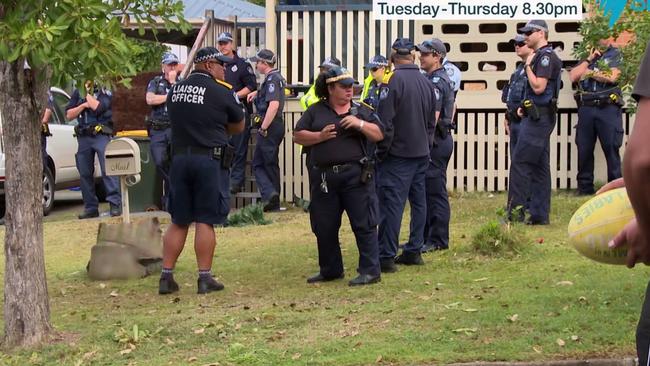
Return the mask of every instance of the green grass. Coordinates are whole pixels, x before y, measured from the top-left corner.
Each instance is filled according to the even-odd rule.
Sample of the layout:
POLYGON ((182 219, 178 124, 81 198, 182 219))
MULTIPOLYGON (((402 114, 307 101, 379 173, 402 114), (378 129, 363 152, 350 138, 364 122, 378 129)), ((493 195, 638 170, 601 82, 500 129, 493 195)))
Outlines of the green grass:
MULTIPOLYGON (((219 229, 214 272, 227 286, 223 292, 202 296, 196 295, 196 270, 192 245, 188 245, 180 260, 175 275, 182 288, 178 296, 157 296, 157 276, 132 281, 92 282, 86 277, 85 267, 99 224, 70 220, 45 223, 46 262, 53 325, 66 339, 39 349, 0 355, 0 364, 17 365, 63 364, 124 365, 194 364, 247 365, 295 364, 300 365, 339 365, 443 363, 469 361, 577 359, 596 357, 626 357, 634 355, 634 331, 649 273, 645 267, 629 270, 621 266, 600 265, 582 257, 567 244, 566 226, 571 215, 585 199, 559 193, 553 197, 552 226, 523 228, 532 240, 521 254, 506 258, 480 257, 471 248, 471 238, 481 225, 496 218, 495 211, 505 203, 505 194, 452 194, 451 250, 425 255, 426 266, 400 268, 399 273, 383 275, 381 284, 351 289, 344 280, 320 285, 306 285, 305 278, 318 271, 315 243, 307 215, 298 210, 266 215, 274 222, 269 225, 219 229), (133 351, 121 354, 132 341, 133 351), (138 343, 132 339, 137 324, 138 343)), ((341 231, 347 279, 355 274, 357 251, 347 220, 341 231)), ((405 219, 401 238, 407 240, 409 224, 405 219)))

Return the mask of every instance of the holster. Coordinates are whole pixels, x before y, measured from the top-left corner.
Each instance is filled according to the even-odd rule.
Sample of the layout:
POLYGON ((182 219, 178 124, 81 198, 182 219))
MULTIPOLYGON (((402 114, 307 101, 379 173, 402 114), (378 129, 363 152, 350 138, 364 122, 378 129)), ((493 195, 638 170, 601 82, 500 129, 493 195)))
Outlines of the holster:
POLYGON ((517 114, 517 110, 512 110, 508 109, 506 112, 506 114, 507 118, 510 123, 518 123, 521 121, 521 117, 517 114))
POLYGON ((531 100, 528 99, 523 101, 523 108, 525 113, 530 119, 534 121, 538 121, 540 118, 540 112, 538 108, 531 100))
POLYGON ((263 120, 262 116, 261 115, 257 113, 252 113, 251 116, 252 125, 254 126, 258 126, 262 124, 263 120))
POLYGON ((360 162, 362 166, 360 181, 364 184, 368 182, 372 181, 374 175, 375 169, 375 161, 372 159, 367 158, 363 158, 360 162))
POLYGON ((215 147, 213 151, 213 159, 220 160, 221 162, 221 167, 225 169, 230 169, 232 165, 235 155, 235 149, 233 146, 228 144, 223 146, 215 147))
POLYGON ((145 117, 145 122, 148 128, 149 130, 149 128, 153 130, 164 130, 170 127, 171 127, 171 125, 170 121, 154 119, 149 116, 145 117))
POLYGON ((49 124, 45 123, 46 124, 42 124, 42 131, 41 131, 43 136, 47 137, 52 136, 52 135, 49 128, 49 124))

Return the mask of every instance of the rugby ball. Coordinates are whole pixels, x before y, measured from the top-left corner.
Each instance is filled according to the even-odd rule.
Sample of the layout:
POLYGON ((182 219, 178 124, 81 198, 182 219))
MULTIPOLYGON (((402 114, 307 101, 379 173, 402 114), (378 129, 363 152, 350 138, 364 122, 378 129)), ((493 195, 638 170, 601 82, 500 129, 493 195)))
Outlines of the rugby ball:
POLYGON ((607 245, 615 235, 635 216, 625 188, 618 188, 593 197, 579 208, 572 217, 568 226, 568 232, 571 243, 579 253, 595 261, 608 264, 625 264, 627 253, 627 247, 611 249, 607 245))

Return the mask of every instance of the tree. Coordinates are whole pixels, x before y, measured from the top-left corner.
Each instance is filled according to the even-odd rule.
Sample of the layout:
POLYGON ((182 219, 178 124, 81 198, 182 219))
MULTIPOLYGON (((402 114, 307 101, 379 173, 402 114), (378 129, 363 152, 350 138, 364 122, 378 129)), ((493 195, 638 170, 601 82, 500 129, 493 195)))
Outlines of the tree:
POLYGON ((41 165, 39 142, 40 127, 39 115, 45 105, 47 88, 51 85, 61 85, 72 80, 81 86, 88 78, 109 85, 117 80, 128 84, 128 77, 137 71, 131 57, 143 49, 137 43, 127 40, 121 30, 121 23, 136 23, 143 32, 145 23, 163 22, 166 28, 189 29, 189 24, 182 18, 183 4, 176 0, 3 0, 0 4, 0 106, 3 117, 4 147, 6 158, 6 212, 4 299, 4 333, 3 346, 8 347, 37 345, 47 340, 52 330, 49 320, 49 307, 43 249, 41 165), (26 61, 32 68, 25 70, 26 61))

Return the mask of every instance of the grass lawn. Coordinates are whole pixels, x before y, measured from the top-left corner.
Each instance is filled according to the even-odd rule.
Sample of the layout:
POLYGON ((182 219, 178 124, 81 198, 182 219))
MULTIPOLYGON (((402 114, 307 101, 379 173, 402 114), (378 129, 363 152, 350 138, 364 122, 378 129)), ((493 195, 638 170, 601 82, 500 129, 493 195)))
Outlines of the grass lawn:
MULTIPOLYGON (((169 364, 270 365, 281 364, 314 365, 418 364, 472 361, 576 359, 598 357, 628 357, 634 355, 634 332, 650 271, 642 266, 630 271, 623 266, 602 265, 581 257, 567 242, 566 226, 573 212, 586 200, 561 193, 553 196, 551 226, 526 228, 531 240, 525 253, 511 258, 488 258, 475 255, 470 248, 471 235, 484 223, 497 217, 495 211, 505 203, 505 194, 454 194, 452 202, 451 250, 425 255, 426 266, 400 267, 399 273, 383 275, 381 284, 358 288, 347 287, 347 281, 355 275, 357 250, 347 221, 341 231, 347 279, 320 285, 306 285, 305 278, 318 271, 315 238, 311 232, 307 214, 295 209, 267 216, 274 222, 266 226, 219 229, 214 270, 227 287, 224 291, 203 296, 196 295, 196 269, 192 245, 187 246, 174 274, 182 289, 177 296, 157 296, 158 275, 131 281, 90 282, 84 269, 96 237, 98 222, 70 220, 45 223, 46 263, 53 325, 65 339, 44 348, 0 355, 0 364, 17 365, 63 364, 68 365, 152 365, 169 364)), ((403 221, 402 241, 408 237, 408 220, 403 221)))

